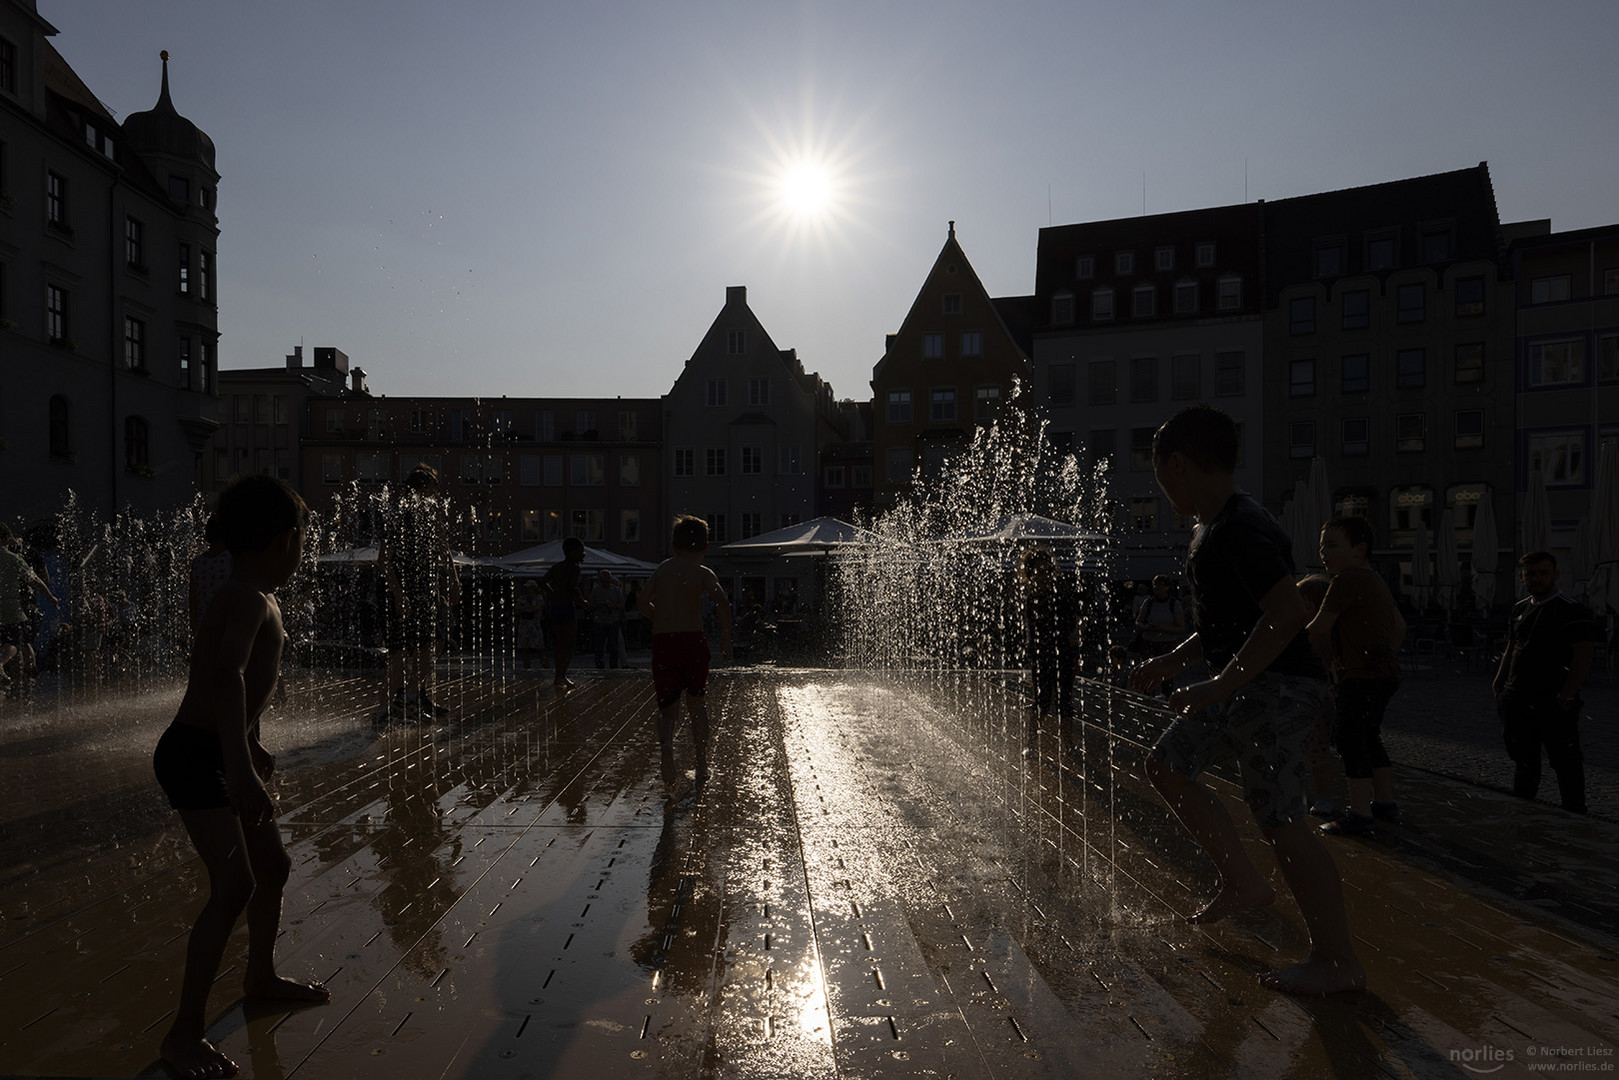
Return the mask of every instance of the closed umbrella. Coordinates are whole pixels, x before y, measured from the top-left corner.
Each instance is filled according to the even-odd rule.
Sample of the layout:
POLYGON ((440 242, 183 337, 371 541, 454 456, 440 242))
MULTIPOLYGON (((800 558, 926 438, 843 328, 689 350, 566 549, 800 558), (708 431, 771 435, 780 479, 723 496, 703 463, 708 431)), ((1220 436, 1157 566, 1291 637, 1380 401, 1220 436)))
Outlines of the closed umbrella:
POLYGON ((1318 555, 1320 522, 1312 524, 1310 520, 1314 514, 1306 481, 1296 481, 1291 499, 1284 505, 1280 524, 1290 540, 1295 567, 1298 572, 1303 573, 1313 565, 1320 565, 1318 555))
POLYGON ((1606 610, 1619 611, 1619 441, 1603 443, 1600 451, 1590 519, 1592 526, 1591 552, 1595 567, 1586 593, 1588 601, 1599 616, 1606 610))
POLYGON ((1550 544, 1551 523, 1549 505, 1543 474, 1536 470, 1529 478, 1522 523, 1524 553, 1549 550, 1550 544))
POLYGON ((1312 458, 1308 487, 1312 520, 1308 525, 1308 530, 1311 534, 1307 564, 1316 569, 1322 569, 1318 540, 1321 527, 1335 517, 1332 493, 1326 469, 1326 462, 1324 458, 1317 456, 1312 458))
POLYGON ((1431 577, 1429 565, 1430 553, 1430 542, 1426 524, 1419 519, 1413 540, 1411 572, 1414 604, 1419 612, 1425 610, 1429 602, 1431 591, 1431 577))
POLYGON ((1437 538, 1436 576, 1438 603, 1448 614, 1453 611, 1456 603, 1456 589, 1460 576, 1460 570, 1455 535, 1453 510, 1447 508, 1442 515, 1437 538))
POLYGON ((1496 571, 1499 558, 1499 543, 1492 496, 1487 490, 1481 494, 1475 514, 1473 527, 1472 564, 1472 585, 1474 594, 1481 612, 1487 612, 1493 604, 1496 588, 1496 571))

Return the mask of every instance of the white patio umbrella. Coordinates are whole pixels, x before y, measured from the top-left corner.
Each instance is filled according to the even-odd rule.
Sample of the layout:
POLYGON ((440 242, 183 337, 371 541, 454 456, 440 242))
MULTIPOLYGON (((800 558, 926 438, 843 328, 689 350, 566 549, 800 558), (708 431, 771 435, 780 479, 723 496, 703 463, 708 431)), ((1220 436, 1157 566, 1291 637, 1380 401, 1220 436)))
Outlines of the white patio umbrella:
POLYGON ((852 546, 877 542, 878 536, 870 531, 829 516, 823 516, 752 537, 723 545, 723 550, 740 554, 779 555, 798 553, 822 553, 852 546))
POLYGON ((1425 524, 1419 518, 1413 540, 1411 572, 1413 591, 1413 601, 1419 612, 1426 609, 1431 594, 1430 551, 1429 533, 1425 524))
POLYGON ((1521 525, 1524 552, 1548 550, 1551 540, 1551 523, 1549 505, 1543 474, 1537 471, 1530 474, 1524 505, 1524 513, 1521 525))
POLYGON ((1602 443, 1599 455, 1590 520, 1592 524, 1592 540, 1591 545, 1594 568, 1586 593, 1587 601, 1599 616, 1606 610, 1619 611, 1619 441, 1602 443))
MULTIPOLYGON (((563 540, 556 540, 485 561, 481 564, 510 572, 527 573, 542 571, 563 560, 563 540)), ((608 570, 614 573, 647 574, 657 568, 657 564, 586 545, 584 550, 585 557, 581 565, 583 570, 590 571, 608 570)))
POLYGON ((1442 514, 1436 544, 1436 570, 1437 598, 1440 605, 1448 614, 1455 609, 1457 587, 1460 577, 1460 569, 1455 536, 1453 511, 1448 508, 1442 514))
MULTIPOLYGON (((316 562, 329 565, 369 566, 377 562, 379 551, 378 546, 372 545, 330 552, 316 556, 316 562)), ((461 553, 452 553, 452 558, 455 565, 472 567, 484 565, 484 561, 461 553)))
POLYGON ((1472 568, 1472 586, 1480 611, 1488 611, 1493 604, 1496 588, 1496 571, 1500 553, 1496 521, 1493 509, 1493 500, 1489 492, 1485 491, 1480 496, 1473 523, 1472 568))

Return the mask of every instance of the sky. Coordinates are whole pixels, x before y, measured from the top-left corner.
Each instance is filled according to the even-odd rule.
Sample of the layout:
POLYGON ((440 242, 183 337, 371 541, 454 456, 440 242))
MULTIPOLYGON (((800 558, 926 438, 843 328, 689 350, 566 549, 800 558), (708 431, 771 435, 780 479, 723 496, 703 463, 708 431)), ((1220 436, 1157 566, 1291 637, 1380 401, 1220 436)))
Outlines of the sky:
POLYGON ((1502 221, 1549 218, 1557 231, 1619 223, 1618 67, 1619 5, 1610 0, 1291 0, 747 2, 303 0, 240 4, 201 0, 37 0, 60 52, 119 119, 155 104, 167 48, 173 104, 216 142, 220 367, 278 366, 295 345, 339 347, 366 371, 374 394, 655 397, 666 393, 736 284, 779 348, 791 348, 843 398, 866 399, 886 334, 898 329, 955 219, 961 246, 993 296, 1032 293, 1040 227, 1296 196, 1489 163, 1502 221))

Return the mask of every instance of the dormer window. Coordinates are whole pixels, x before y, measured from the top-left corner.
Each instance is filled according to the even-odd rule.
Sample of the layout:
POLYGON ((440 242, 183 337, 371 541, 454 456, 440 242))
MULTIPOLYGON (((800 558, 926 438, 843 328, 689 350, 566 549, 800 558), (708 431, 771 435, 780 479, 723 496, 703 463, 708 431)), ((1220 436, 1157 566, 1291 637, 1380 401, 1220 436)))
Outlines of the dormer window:
POLYGON ((727 332, 727 355, 744 355, 746 351, 746 335, 744 330, 738 329, 732 329, 727 332))
POLYGON ((944 315, 958 315, 962 313, 962 295, 958 293, 943 294, 942 302, 944 315))
POLYGON ((17 91, 17 48, 13 42, 4 38, 0 38, 0 89, 15 95, 17 91))
POLYGON ((190 182, 188 178, 171 174, 168 179, 168 190, 170 198, 177 202, 189 204, 190 200, 190 182))
POLYGON ((1134 272, 1133 252, 1125 252, 1115 253, 1115 273, 1119 275, 1128 275, 1134 272))

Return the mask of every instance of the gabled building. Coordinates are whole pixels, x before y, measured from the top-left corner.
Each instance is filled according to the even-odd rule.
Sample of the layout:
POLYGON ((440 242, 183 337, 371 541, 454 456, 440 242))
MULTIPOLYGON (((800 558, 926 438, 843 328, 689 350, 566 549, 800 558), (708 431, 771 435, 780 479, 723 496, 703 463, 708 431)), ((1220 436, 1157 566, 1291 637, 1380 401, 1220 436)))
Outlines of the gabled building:
POLYGON ((740 558, 723 550, 723 544, 755 536, 817 516, 817 468, 824 447, 848 439, 844 418, 830 387, 818 374, 806 372, 794 349, 779 349, 748 304, 745 286, 727 287, 725 303, 664 399, 664 520, 654 526, 658 549, 667 554, 670 520, 679 512, 707 518, 712 529, 708 562, 727 585, 727 592, 742 603, 774 603, 778 598, 810 595, 814 571, 804 559, 766 564, 755 558, 740 558))
POLYGON ((1151 553, 1181 550, 1191 538, 1191 520, 1176 518, 1153 478, 1151 446, 1153 432, 1179 408, 1205 401, 1233 415, 1242 436, 1236 482, 1257 497, 1263 497, 1262 450, 1266 437, 1262 371, 1263 343, 1261 206, 1249 204, 1051 227, 1040 230, 1036 279, 1034 348, 1035 400, 1049 418, 1048 440, 1090 464, 1110 461, 1109 494, 1127 518, 1116 531, 1121 545, 1151 553))
POLYGON ((1029 298, 996 299, 989 295, 958 242, 952 220, 946 240, 898 331, 887 336, 884 355, 873 369, 873 419, 874 503, 878 512, 892 506, 899 494, 910 489, 918 466, 924 482, 938 474, 944 463, 967 446, 975 428, 993 423, 1005 402, 1011 401, 1015 384, 1028 384, 1031 376, 1027 333, 1029 298))
POLYGON ((1336 512, 1366 517, 1375 527, 1382 570, 1409 580, 1411 551, 1419 521, 1433 540, 1445 509, 1451 509, 1463 560, 1470 558, 1472 518, 1481 498, 1491 497, 1503 545, 1515 535, 1514 476, 1513 292, 1488 167, 1483 163, 1469 169, 1266 203, 1266 403, 1274 437, 1265 440, 1265 503, 1275 512, 1317 455, 1325 460, 1336 512))
POLYGON ((30 0, 0 0, 0 448, 0 489, 5 492, 4 516, 35 517, 53 512, 70 487, 87 507, 109 515, 127 506, 146 511, 185 504, 197 489, 201 459, 215 425, 217 184, 212 140, 177 112, 170 97, 166 53, 157 104, 119 123, 47 40, 56 33, 30 0))
MULTIPOLYGON (((1619 441, 1619 224, 1561 233, 1551 233, 1548 221, 1536 229, 1521 229, 1510 253, 1517 312, 1517 337, 1514 353, 1519 425, 1512 446, 1517 496, 1522 500, 1531 475, 1538 472, 1546 484, 1554 550, 1564 554, 1573 547, 1578 523, 1591 512, 1591 496, 1601 443, 1619 441)), ((1565 566, 1561 587, 1572 591, 1584 567, 1565 566)))

